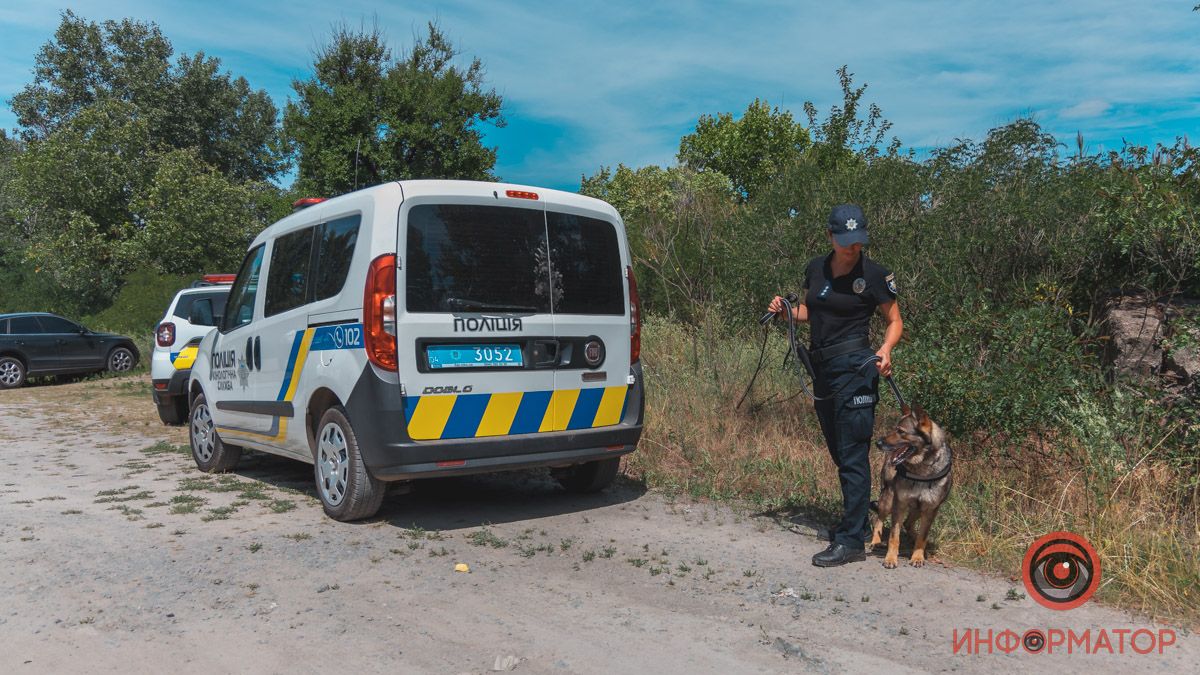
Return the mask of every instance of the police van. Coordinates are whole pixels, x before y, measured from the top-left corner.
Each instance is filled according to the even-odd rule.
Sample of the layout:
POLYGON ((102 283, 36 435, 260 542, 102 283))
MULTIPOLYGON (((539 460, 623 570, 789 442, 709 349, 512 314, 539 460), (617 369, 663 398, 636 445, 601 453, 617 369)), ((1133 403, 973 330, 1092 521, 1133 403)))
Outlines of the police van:
POLYGON ((640 437, 644 410, 638 298, 624 226, 617 212, 606 202, 560 191, 496 183, 424 180, 387 183, 307 206, 265 229, 252 243, 230 291, 221 324, 201 341, 189 381, 189 433, 194 460, 203 472, 232 470, 244 447, 313 463, 317 492, 327 514, 337 520, 365 519, 378 511, 388 482, 531 467, 549 467, 567 490, 594 491, 606 487, 616 476, 620 457, 633 451, 640 437))

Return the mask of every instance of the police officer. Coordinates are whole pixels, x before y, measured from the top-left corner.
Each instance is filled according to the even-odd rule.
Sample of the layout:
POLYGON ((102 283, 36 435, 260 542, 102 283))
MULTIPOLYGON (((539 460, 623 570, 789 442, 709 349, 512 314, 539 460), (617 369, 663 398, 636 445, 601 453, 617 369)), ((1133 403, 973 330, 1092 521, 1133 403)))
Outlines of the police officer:
MULTIPOLYGON (((880 375, 889 376, 892 369, 891 352, 902 336, 902 321, 896 301, 897 290, 893 274, 864 255, 861 248, 868 243, 867 220, 861 208, 852 204, 835 205, 826 225, 833 252, 812 259, 807 266, 802 299, 792 308, 794 320, 810 322, 811 352, 815 378, 815 407, 829 451, 837 467, 843 498, 843 518, 833 531, 830 547, 812 557, 813 565, 827 567, 865 560, 864 540, 868 532, 868 509, 871 486, 869 452, 880 375), (878 310, 887 326, 881 348, 872 352, 869 340, 869 319, 878 310), (873 356, 879 357, 875 364, 869 363, 873 356)), ((773 312, 784 312, 783 300, 777 295, 767 308, 773 312)))

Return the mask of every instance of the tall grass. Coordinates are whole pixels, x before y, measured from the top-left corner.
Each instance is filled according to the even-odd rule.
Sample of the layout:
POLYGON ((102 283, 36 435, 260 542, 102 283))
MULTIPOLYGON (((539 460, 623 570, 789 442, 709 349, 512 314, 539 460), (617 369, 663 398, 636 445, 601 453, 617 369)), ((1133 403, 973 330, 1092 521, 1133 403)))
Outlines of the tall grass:
MULTIPOLYGON (((1175 472, 1153 458, 1163 434, 1146 432, 1123 452, 1100 452, 1102 443, 1083 444, 1069 420, 1061 421, 1066 432, 1031 439, 997 453, 996 440, 982 435, 955 439, 954 488, 935 525, 930 551, 942 560, 1018 578, 1026 547, 1043 534, 1063 529, 1085 536, 1097 550, 1103 568, 1099 600, 1159 618, 1200 625, 1200 513, 1195 500, 1179 493, 1175 472)), ((724 335, 711 321, 692 327, 651 316, 644 328, 643 363, 647 388, 646 428, 639 449, 629 460, 629 471, 656 487, 700 497, 740 501, 785 517, 800 517, 816 527, 831 526, 839 515, 841 498, 835 472, 809 400, 801 392, 794 370, 780 369, 785 344, 778 330, 767 336, 766 360, 750 393, 738 407, 759 361, 761 337, 724 335)), ((899 412, 883 391, 875 429, 881 431, 896 422, 899 412)), ((897 378, 904 387, 903 346, 897 350, 897 378)), ((880 456, 874 455, 872 478, 877 481, 880 456)), ((1076 401, 1075 409, 1102 414, 1076 401)), ((920 392, 905 391, 907 398, 919 400, 920 392)))

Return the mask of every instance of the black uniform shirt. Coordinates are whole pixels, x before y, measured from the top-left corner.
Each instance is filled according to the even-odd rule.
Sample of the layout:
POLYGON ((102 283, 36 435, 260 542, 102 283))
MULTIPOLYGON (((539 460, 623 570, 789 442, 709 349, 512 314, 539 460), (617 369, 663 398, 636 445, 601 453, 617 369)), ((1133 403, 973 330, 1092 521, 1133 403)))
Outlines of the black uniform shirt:
POLYGON ((804 302, 807 307, 811 331, 812 348, 819 348, 861 337, 869 337, 869 318, 880 304, 894 301, 896 297, 894 275, 887 269, 862 255, 850 273, 833 279, 831 268, 832 252, 828 256, 811 259, 806 271, 804 302))

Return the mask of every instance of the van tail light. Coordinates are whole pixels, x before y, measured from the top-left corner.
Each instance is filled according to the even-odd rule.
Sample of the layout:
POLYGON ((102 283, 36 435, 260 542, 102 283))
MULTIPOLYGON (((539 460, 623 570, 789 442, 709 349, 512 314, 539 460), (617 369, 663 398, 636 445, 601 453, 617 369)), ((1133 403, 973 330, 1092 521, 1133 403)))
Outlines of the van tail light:
POLYGON ((370 266, 364 291, 363 312, 364 337, 366 353, 371 362, 384 370, 398 371, 396 332, 396 254, 384 254, 373 260, 370 266))
POLYGON ((155 333, 157 345, 161 347, 169 347, 175 343, 176 327, 173 322, 163 322, 157 326, 155 333))
POLYGON ((630 364, 637 362, 640 357, 641 321, 640 299, 638 295, 636 280, 631 267, 626 267, 626 275, 629 281, 630 311, 630 329, 631 333, 630 350, 630 364))

